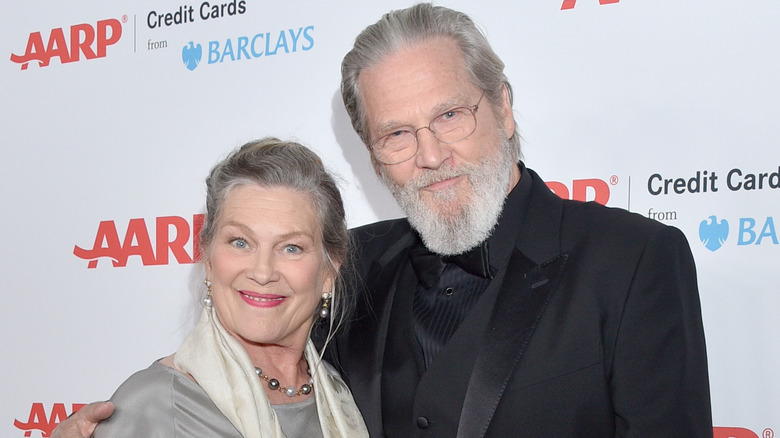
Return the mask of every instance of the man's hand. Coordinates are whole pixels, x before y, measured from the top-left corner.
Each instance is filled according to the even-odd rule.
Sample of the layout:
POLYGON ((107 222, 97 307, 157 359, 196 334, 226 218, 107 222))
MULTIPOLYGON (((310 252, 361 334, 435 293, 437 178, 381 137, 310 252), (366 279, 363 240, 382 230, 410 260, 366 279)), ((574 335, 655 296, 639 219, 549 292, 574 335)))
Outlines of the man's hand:
POLYGON ((99 422, 106 419, 111 416, 114 410, 114 405, 110 402, 94 402, 83 407, 58 425, 51 435, 52 438, 89 438, 99 422))

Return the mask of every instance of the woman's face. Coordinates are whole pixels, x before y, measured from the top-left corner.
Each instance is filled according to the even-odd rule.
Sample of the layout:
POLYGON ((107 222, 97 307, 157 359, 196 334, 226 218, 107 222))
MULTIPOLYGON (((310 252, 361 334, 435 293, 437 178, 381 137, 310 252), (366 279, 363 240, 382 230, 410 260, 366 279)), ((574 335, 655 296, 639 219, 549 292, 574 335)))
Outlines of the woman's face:
POLYGON ((212 284, 213 303, 220 321, 227 331, 245 345, 270 344, 303 349, 323 292, 331 292, 334 278, 325 260, 318 217, 312 204, 304 194, 288 188, 266 187, 251 184, 236 186, 230 190, 223 204, 221 215, 217 220, 215 234, 206 264, 207 278, 212 284))

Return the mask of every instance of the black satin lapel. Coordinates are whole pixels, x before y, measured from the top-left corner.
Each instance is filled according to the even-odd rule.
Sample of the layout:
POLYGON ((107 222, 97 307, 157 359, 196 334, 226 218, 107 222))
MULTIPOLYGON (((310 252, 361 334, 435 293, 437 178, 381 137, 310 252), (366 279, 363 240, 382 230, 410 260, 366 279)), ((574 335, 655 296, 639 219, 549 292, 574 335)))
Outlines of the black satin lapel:
POLYGON ((483 437, 506 387, 552 295, 556 289, 563 268, 567 259, 566 253, 536 267, 532 261, 516 251, 510 260, 506 276, 502 283, 502 288, 496 301, 470 380, 459 422, 458 437, 463 438, 483 437))
POLYGON ((396 283, 392 305, 389 311, 390 315, 387 325, 387 333, 384 339, 384 351, 381 381, 381 400, 382 412, 388 416, 382 418, 384 436, 408 436, 411 432, 412 423, 408 419, 412 418, 415 393, 421 375, 425 366, 421 349, 412 329, 412 305, 414 292, 418 281, 412 273, 413 269, 410 263, 399 266, 402 272, 396 283))
POLYGON ((350 325, 348 342, 339 354, 347 380, 366 423, 372 436, 381 432, 382 428, 381 405, 381 373, 387 336, 388 324, 399 274, 404 261, 408 260, 403 249, 407 239, 401 239, 391 250, 373 264, 362 281, 365 287, 359 289, 364 296, 359 298, 356 311, 357 319, 350 325))

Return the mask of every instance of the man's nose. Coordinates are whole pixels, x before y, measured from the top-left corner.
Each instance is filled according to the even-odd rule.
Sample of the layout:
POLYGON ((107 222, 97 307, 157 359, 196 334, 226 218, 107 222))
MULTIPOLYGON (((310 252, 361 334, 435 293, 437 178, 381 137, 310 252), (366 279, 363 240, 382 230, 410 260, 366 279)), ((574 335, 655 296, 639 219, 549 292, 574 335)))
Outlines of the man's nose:
POLYGON ((418 168, 438 169, 445 161, 451 157, 452 153, 449 145, 441 142, 428 127, 424 127, 419 129, 417 133, 417 147, 416 164, 418 168))

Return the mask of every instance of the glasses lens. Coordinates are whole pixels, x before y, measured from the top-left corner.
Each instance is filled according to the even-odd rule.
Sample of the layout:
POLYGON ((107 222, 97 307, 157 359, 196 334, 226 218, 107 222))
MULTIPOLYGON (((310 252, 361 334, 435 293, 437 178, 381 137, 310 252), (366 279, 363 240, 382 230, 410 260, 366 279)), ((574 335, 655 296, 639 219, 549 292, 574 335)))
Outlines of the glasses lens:
POLYGON ((417 147, 414 133, 408 130, 400 130, 384 136, 378 139, 373 146, 374 154, 379 161, 386 164, 395 164, 406 160, 413 156, 417 147))
MULTIPOLYGON (((476 128, 476 117, 475 113, 478 107, 476 105, 472 107, 459 107, 449 110, 435 118, 429 125, 430 132, 441 142, 448 144, 459 142, 472 134, 476 128)), ((376 159, 380 162, 386 164, 396 164, 407 160, 414 156, 418 146, 415 132, 408 129, 401 129, 381 137, 372 143, 371 148, 376 159)))
POLYGON ((454 143, 464 139, 473 133, 476 127, 476 120, 474 115, 470 109, 465 107, 458 107, 450 110, 437 117, 431 124, 431 129, 439 140, 445 143, 454 143))

